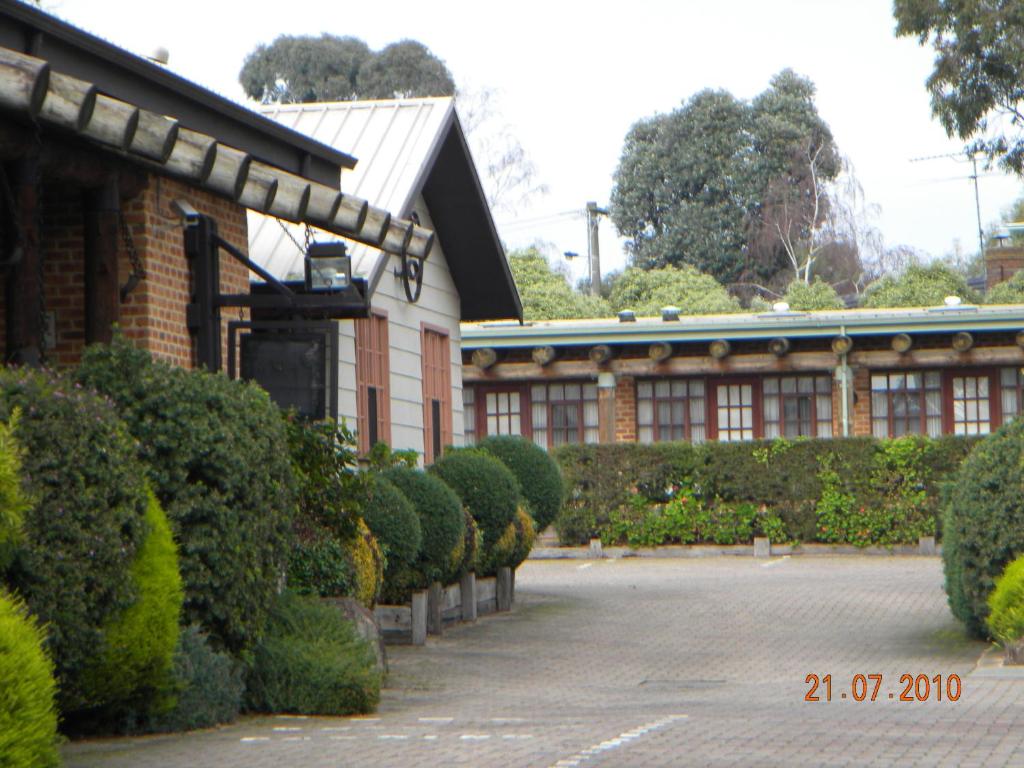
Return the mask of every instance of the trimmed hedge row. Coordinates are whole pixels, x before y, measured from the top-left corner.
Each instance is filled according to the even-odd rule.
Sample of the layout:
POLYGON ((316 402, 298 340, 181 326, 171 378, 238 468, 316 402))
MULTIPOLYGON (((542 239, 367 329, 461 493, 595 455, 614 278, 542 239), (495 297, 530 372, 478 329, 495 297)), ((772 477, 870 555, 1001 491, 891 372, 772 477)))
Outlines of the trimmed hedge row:
POLYGON ((937 533, 941 483, 951 477, 976 440, 951 437, 932 439, 914 437, 880 441, 869 438, 777 440, 736 443, 673 443, 564 446, 554 452, 567 486, 567 500, 555 523, 563 543, 582 543, 606 530, 615 513, 628 506, 634 494, 653 504, 666 503, 679 495, 695 495, 709 505, 717 501, 763 505, 783 521, 786 537, 790 540, 891 544, 937 533))

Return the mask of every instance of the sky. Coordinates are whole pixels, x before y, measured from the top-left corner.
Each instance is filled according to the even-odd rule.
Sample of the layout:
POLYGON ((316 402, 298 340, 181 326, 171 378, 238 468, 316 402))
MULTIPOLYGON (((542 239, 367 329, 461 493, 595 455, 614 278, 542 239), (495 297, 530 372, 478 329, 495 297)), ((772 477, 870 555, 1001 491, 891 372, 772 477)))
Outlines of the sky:
MULTIPOLYGON (((314 0, 265 1, 182 0, 166 5, 128 0, 42 0, 46 10, 136 53, 147 54, 160 45, 170 50, 169 69, 230 98, 245 101, 237 76, 247 52, 281 34, 332 34, 360 36, 375 50, 402 38, 418 39, 446 62, 460 88, 496 90, 501 121, 523 146, 548 190, 514 215, 496 215, 499 232, 509 249, 542 242, 554 263, 567 251, 586 254, 587 238, 583 210, 587 201, 608 204, 625 134, 636 120, 672 110, 703 88, 721 88, 747 100, 766 88, 772 75, 789 66, 817 84, 817 107, 863 186, 867 202, 879 208, 877 222, 888 246, 907 245, 936 257, 950 252, 957 240, 968 253, 978 249, 974 186, 959 141, 949 139, 932 115, 924 83, 931 70, 932 52, 911 39, 895 39, 890 0, 691 0, 626 2, 526 0, 511 4, 446 0, 343 3, 314 0)), ((982 224, 993 223, 1022 192, 1022 181, 994 170, 981 173, 979 184, 982 224)), ((604 272, 622 267, 628 258, 610 220, 600 224, 601 267, 604 272)), ((583 258, 566 265, 574 279, 584 275, 583 258)))

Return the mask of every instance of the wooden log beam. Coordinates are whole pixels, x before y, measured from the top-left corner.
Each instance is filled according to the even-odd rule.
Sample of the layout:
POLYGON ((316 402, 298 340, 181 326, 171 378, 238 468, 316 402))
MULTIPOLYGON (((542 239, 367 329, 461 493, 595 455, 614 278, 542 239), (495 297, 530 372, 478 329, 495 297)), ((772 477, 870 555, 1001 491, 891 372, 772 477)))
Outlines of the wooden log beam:
POLYGON ((971 333, 964 331, 956 332, 951 341, 951 345, 954 350, 960 353, 964 353, 968 351, 974 346, 975 340, 971 333))
POLYGON ((166 164, 177 143, 179 128, 178 121, 147 110, 140 110, 137 128, 128 147, 130 154, 139 155, 162 165, 166 164))
POLYGON ((898 333, 891 338, 891 348, 898 353, 904 354, 910 351, 913 346, 913 339, 909 334, 903 333, 898 333))
POLYGON ((50 70, 48 63, 40 59, 0 47, 0 108, 15 112, 25 117, 33 120, 39 115, 46 97, 49 84, 50 70))
POLYGON ((368 214, 369 206, 366 200, 354 196, 342 194, 340 203, 332 222, 335 228, 344 232, 359 233, 365 225, 368 214))
POLYGON ((35 153, 29 153, 15 163, 9 176, 16 203, 14 214, 18 221, 21 237, 20 246, 22 251, 20 261, 8 272, 6 282, 6 362, 20 365, 39 366, 43 363, 44 349, 44 328, 40 309, 43 289, 42 274, 42 253, 38 220, 40 182, 38 158, 35 153))
POLYGON ((305 220, 306 211, 311 193, 311 183, 301 177, 274 169, 254 161, 252 167, 274 175, 278 182, 276 193, 266 211, 269 215, 296 223, 301 223, 305 220))
POLYGON ((109 343, 112 339, 112 327, 119 319, 120 289, 118 269, 118 257, 120 197, 116 175, 111 177, 101 186, 86 190, 83 196, 84 221, 85 301, 85 343, 109 343))
POLYGON ((611 346, 606 344, 601 344, 593 346, 589 351, 588 354, 589 359, 596 365, 605 365, 611 360, 614 354, 611 346))
POLYGON ((252 160, 249 154, 237 149, 218 143, 214 163, 206 183, 211 190, 236 201, 241 197, 249 174, 252 160))
POLYGON ((360 242, 377 247, 381 247, 390 225, 391 213, 373 206, 368 206, 367 213, 362 228, 352 237, 360 242))
POLYGON ((178 176, 195 184, 204 184, 211 174, 216 161, 217 142, 207 135, 185 128, 179 128, 176 141, 170 155, 161 167, 163 172, 178 176))
POLYGON ((557 356, 557 350, 552 346, 539 346, 532 349, 531 357, 533 362, 542 367, 546 366, 553 362, 557 356))
POLYGON ((713 341, 709 344, 709 353, 714 359, 719 360, 726 358, 731 353, 731 345, 728 340, 721 339, 713 341))
POLYGON ((414 224, 410 221, 402 219, 391 218, 381 249, 390 253, 401 255, 406 253, 413 234, 414 224))
POLYGON ((778 357, 783 357, 790 351, 791 344, 788 338, 782 337, 777 337, 770 340, 768 344, 768 348, 771 353, 778 357))
POLYGON ((139 119, 139 109, 131 104, 109 97, 104 94, 97 94, 93 111, 90 119, 79 133, 83 137, 120 151, 127 151, 137 130, 139 119))
POLYGON ((654 363, 660 363, 669 359, 672 355, 672 344, 665 342, 653 342, 648 349, 648 356, 654 363))
POLYGON ((253 162, 250 167, 242 193, 239 199, 239 203, 247 208, 264 213, 268 213, 276 195, 278 184, 277 179, 267 171, 265 167, 253 162))
POLYGON ((94 111, 97 95, 96 85, 53 71, 50 76, 49 87, 38 116, 41 121, 77 133, 81 132, 91 119, 94 111))
POLYGON ((413 256, 420 259, 426 259, 429 255, 435 239, 435 233, 418 225, 414 225, 412 233, 412 237, 408 246, 408 253, 413 256))
POLYGON ((473 351, 471 355, 472 364, 481 370, 486 370, 493 366, 497 361, 497 352, 492 348, 480 348, 473 351))
POLYGON ((322 184, 312 184, 306 213, 307 219, 313 225, 327 230, 332 227, 342 201, 342 194, 322 184))

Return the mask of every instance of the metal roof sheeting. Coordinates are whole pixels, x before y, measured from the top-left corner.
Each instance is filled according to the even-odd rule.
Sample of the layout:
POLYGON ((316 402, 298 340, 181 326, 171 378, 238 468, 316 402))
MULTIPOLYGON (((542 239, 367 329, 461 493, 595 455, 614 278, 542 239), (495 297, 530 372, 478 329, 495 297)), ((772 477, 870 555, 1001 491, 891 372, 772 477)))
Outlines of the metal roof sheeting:
MULTIPOLYGON (((449 97, 375 101, 274 105, 261 107, 263 114, 317 141, 349 152, 358 158, 355 168, 342 174, 341 187, 343 192, 368 200, 371 204, 402 217, 409 217, 454 109, 454 100, 449 97)), ((303 272, 304 231, 302 227, 281 223, 266 216, 249 213, 250 257, 277 277, 303 272)), ((355 245, 351 250, 354 276, 369 277, 382 254, 378 249, 355 245)), ((321 238, 331 236, 316 232, 321 238)))
POLYGON ((697 341, 755 339, 779 336, 794 337, 829 337, 844 333, 849 336, 891 333, 938 333, 965 330, 990 331, 1024 331, 1024 305, 962 306, 953 308, 861 309, 828 311, 715 315, 680 315, 679 321, 664 321, 659 318, 639 318, 634 322, 621 322, 616 319, 561 320, 519 323, 465 323, 461 325, 462 347, 467 350, 484 347, 506 348, 538 345, 611 344, 646 343, 656 341, 697 341))

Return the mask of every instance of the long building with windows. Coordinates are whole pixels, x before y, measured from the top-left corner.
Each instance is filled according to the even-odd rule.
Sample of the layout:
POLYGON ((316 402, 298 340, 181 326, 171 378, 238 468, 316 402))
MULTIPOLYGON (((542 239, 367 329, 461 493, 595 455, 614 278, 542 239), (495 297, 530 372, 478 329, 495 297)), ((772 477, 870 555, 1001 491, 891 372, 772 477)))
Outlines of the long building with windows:
POLYGON ((463 324, 462 337, 466 443, 497 434, 521 434, 547 449, 571 443, 739 440, 806 437, 986 434, 1021 412, 1024 377, 1024 306, 971 306, 951 296, 943 306, 907 309, 795 312, 782 305, 762 314, 687 316, 669 307, 657 318, 637 318, 627 311, 614 319, 463 324))

